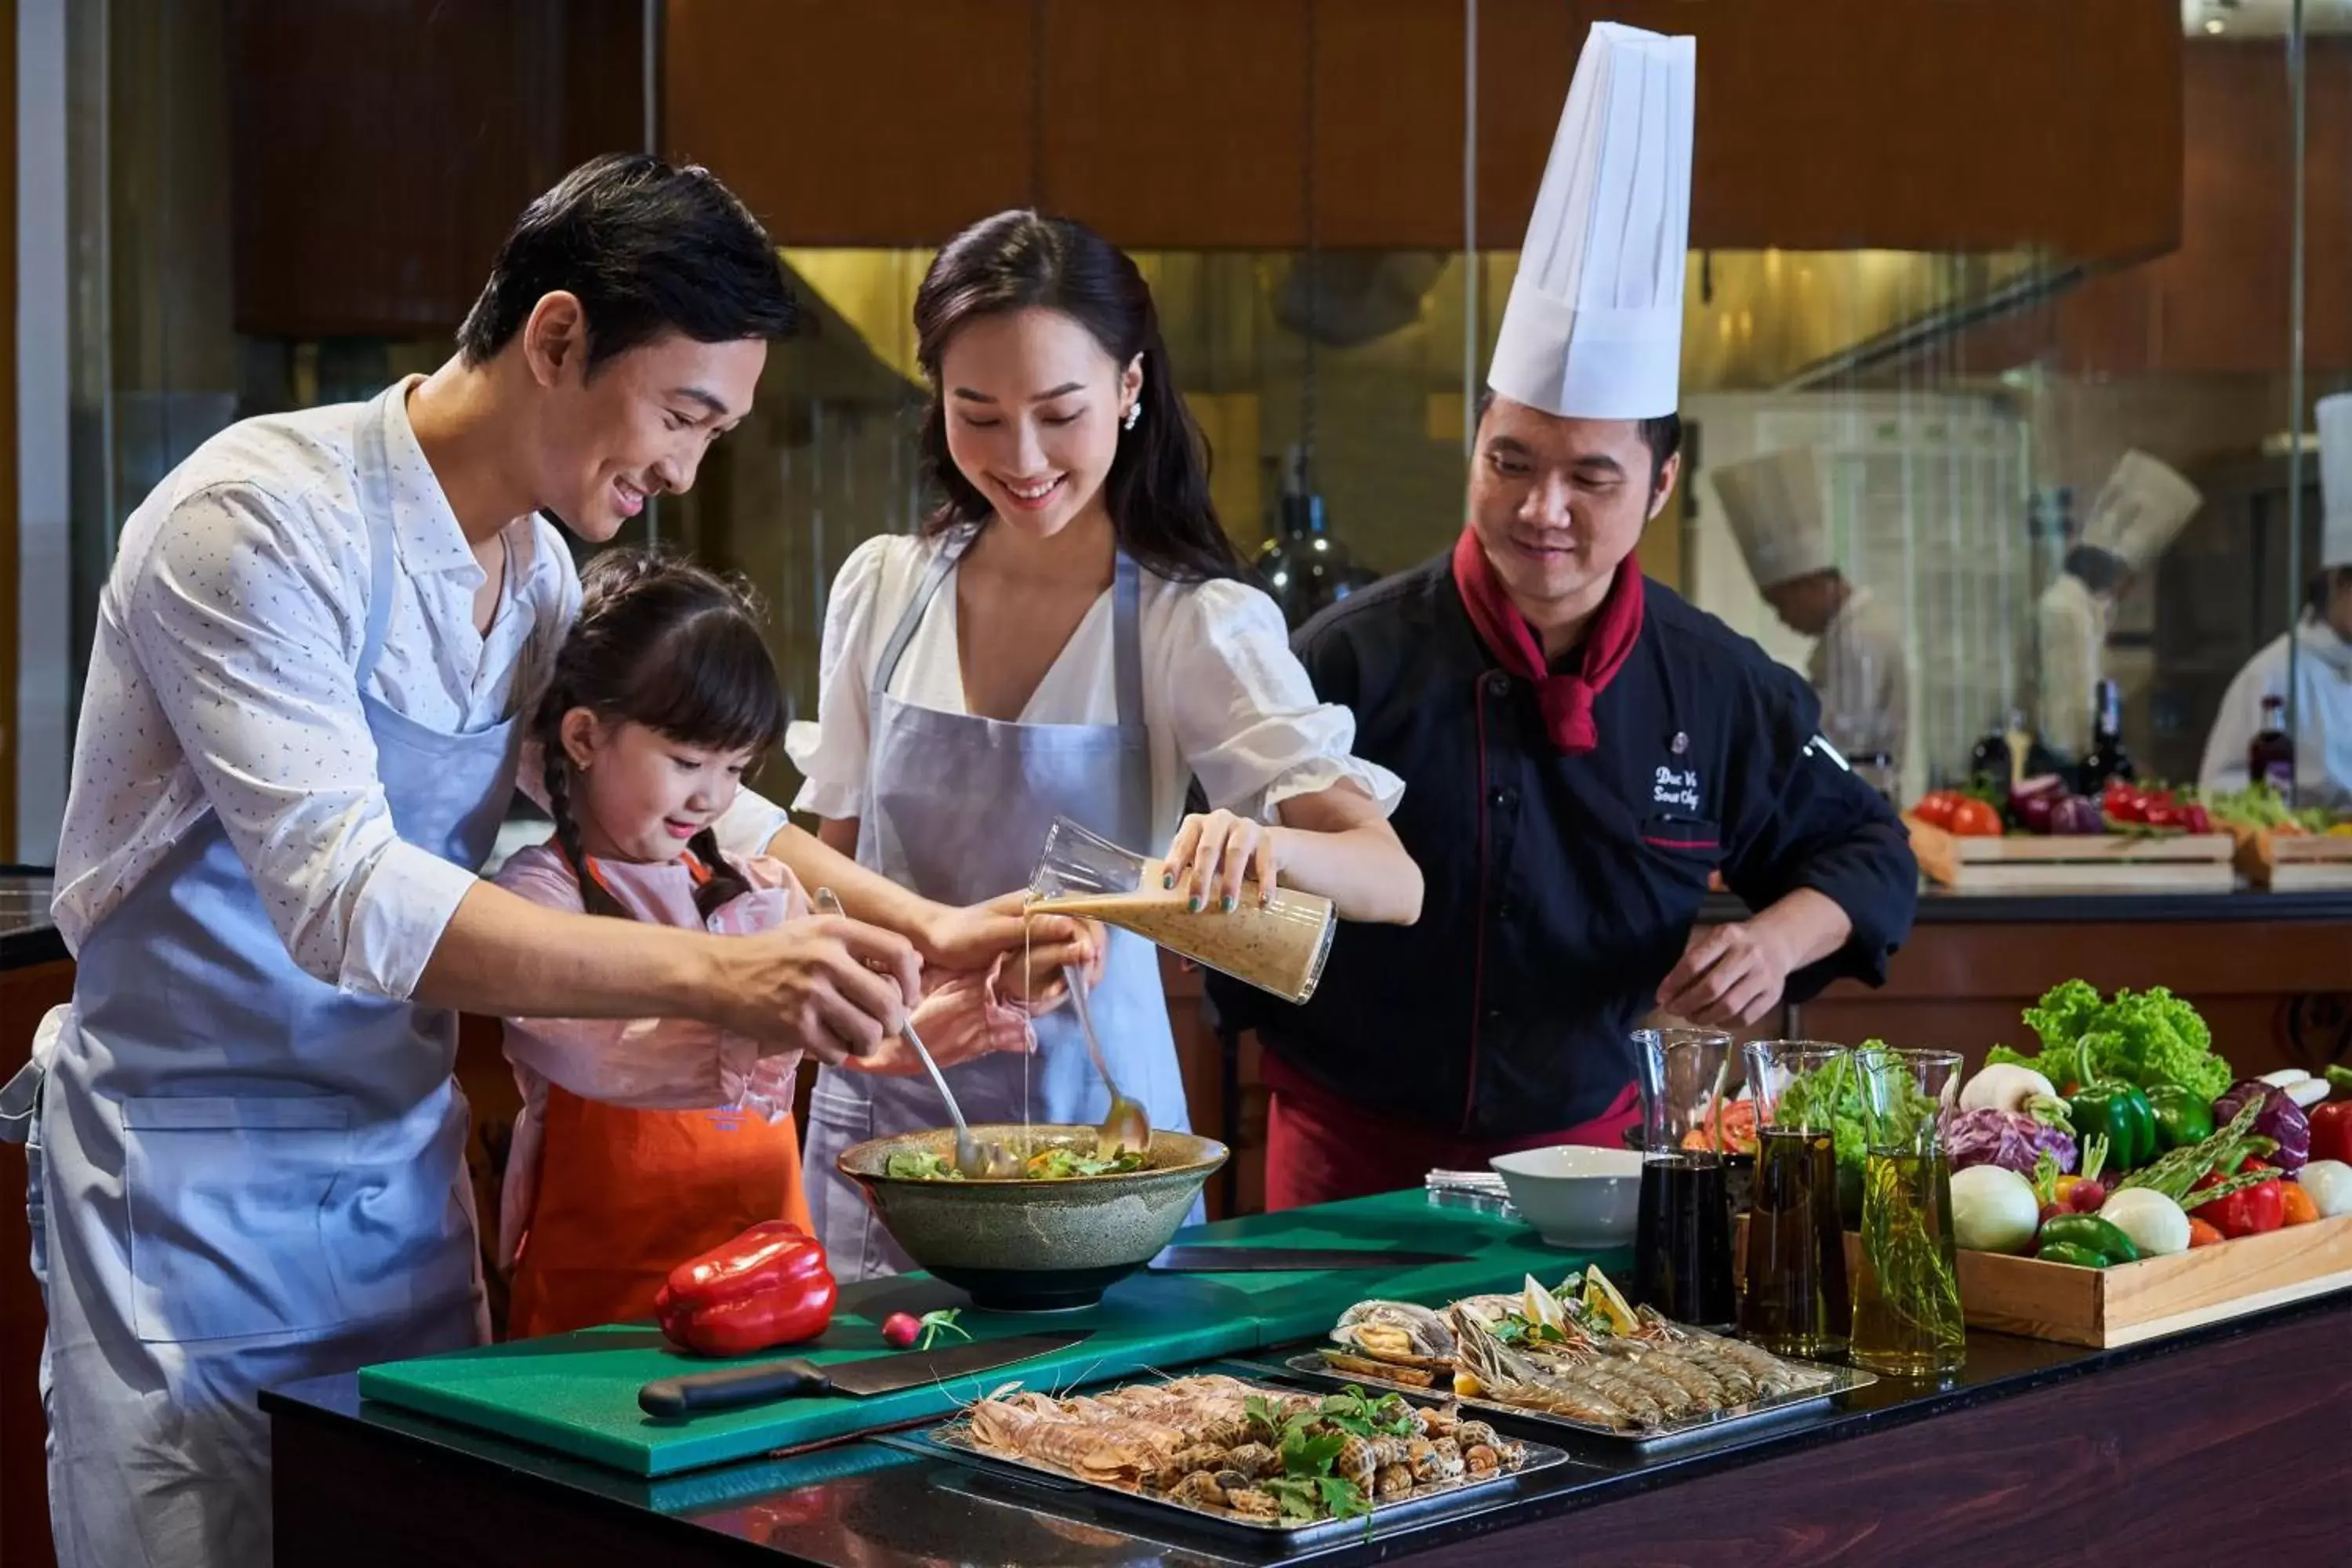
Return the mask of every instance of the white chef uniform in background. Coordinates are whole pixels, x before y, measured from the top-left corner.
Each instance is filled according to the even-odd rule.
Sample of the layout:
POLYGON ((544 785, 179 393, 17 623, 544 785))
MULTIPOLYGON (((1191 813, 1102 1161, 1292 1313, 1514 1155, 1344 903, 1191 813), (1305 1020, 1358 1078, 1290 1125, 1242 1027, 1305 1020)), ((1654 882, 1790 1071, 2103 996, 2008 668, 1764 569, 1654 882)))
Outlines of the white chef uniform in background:
MULTIPOLYGON (((2094 692, 2104 673, 2104 647, 2123 583, 2096 592, 2072 572, 2062 572, 2043 593, 2037 607, 2037 718, 2042 741, 2054 750, 2077 760, 2088 754, 2092 742, 2094 692)), ((2122 457, 2097 496, 2077 544, 2105 552, 2122 563, 2126 579, 2149 569, 2195 513, 2202 495, 2178 472, 2144 452, 2130 450, 2122 457)))
MULTIPOLYGON (((2263 697, 2286 697, 2292 661, 2297 803, 2339 811, 2352 809, 2352 643, 2324 616, 2305 608, 2292 633, 2294 652, 2291 662, 2289 635, 2284 633, 2256 654, 2231 681, 2217 714, 2200 767, 2200 784, 2210 789, 2242 789, 2249 780, 2249 748, 2259 725, 2263 697)), ((2330 574, 2352 570, 2352 393, 2323 398, 2316 405, 2325 521, 2318 568, 2330 574)))

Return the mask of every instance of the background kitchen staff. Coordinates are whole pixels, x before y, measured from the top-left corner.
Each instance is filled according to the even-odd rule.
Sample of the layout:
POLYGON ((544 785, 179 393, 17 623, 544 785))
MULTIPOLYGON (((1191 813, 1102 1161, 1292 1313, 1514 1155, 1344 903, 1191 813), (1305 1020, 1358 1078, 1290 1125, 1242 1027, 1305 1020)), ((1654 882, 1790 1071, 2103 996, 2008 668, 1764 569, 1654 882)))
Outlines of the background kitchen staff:
POLYGON ((2156 562, 2201 504, 2201 494, 2181 476, 2156 458, 2136 450, 2125 453, 2095 499, 2082 534, 2037 604, 2035 712, 2042 740, 2051 749, 2071 762, 2084 761, 2092 748, 2095 689, 2105 672, 2105 641, 2118 605, 2137 576, 2156 562))
POLYGON ((2342 811, 2352 807, 2352 393, 2323 398, 2315 405, 2325 515, 2319 566, 2307 586, 2305 605, 2291 634, 2283 634, 2256 654, 2233 679, 2222 700, 2203 756, 2199 783, 2207 789, 2238 789, 2248 784, 2250 745, 2261 723, 2263 699, 2287 697, 2292 637, 2296 796, 2299 805, 2342 811))
MULTIPOLYGON (((515 786, 520 729, 581 594, 554 513, 585 541, 606 540, 653 495, 687 489, 709 444, 746 415, 771 338, 788 330, 793 310, 768 237, 709 173, 619 155, 583 166, 528 208, 505 243, 449 363, 372 401, 244 422, 206 442, 131 514, 102 597, 59 852, 54 916, 79 961, 73 1005, 46 1019, 14 1102, 37 1106, 27 1205, 48 1313, 45 1361, 53 1528, 64 1568, 265 1564, 271 1552, 263 1386, 470 1343, 483 1332, 460 1096, 452 1079, 456 1009, 490 1015, 683 1016, 829 1059, 880 1040, 915 996, 917 948, 900 937, 831 920, 734 939, 554 911, 477 879, 515 786)), ((1019 928, 998 914, 934 911, 926 929, 981 967, 1019 928)), ((717 826, 735 852, 756 850, 782 819, 774 806, 742 796, 717 826)))
POLYGON ((1825 733, 1850 760, 1883 754, 1889 760, 1889 777, 1903 765, 1907 727, 1908 672, 1901 621, 1871 590, 1852 584, 1832 560, 1825 515, 1826 479, 1815 447, 1794 447, 1714 469, 1713 479, 1727 523, 1761 594, 1789 629, 1815 639, 1806 671, 1822 707, 1825 733))
POLYGON ((1449 554, 1357 595, 1312 621, 1297 641, 1319 694, 1356 712, 1359 753, 1406 779, 1395 826, 1428 878, 1423 920, 1410 931, 1366 926, 1341 931, 1312 1003, 1285 1007, 1215 976, 1210 984, 1229 1022, 1260 1030, 1270 1097, 1266 1203, 1276 1208, 1418 1184, 1433 1166, 1477 1167, 1501 1149, 1570 1140, 1614 1142, 1633 1118, 1634 1063, 1626 1032, 1653 1005, 1703 1022, 1750 1021, 1841 974, 1877 980, 1912 918, 1917 869, 1885 805, 1813 744, 1819 705, 1796 675, 1641 573, 1633 554, 1643 525, 1662 509, 1678 472, 1677 381, 1695 69, 1694 42, 1596 23, 1579 63, 1499 336, 1472 460, 1467 527, 1449 554), (1759 913, 1700 935, 1692 924, 1716 869, 1759 913))

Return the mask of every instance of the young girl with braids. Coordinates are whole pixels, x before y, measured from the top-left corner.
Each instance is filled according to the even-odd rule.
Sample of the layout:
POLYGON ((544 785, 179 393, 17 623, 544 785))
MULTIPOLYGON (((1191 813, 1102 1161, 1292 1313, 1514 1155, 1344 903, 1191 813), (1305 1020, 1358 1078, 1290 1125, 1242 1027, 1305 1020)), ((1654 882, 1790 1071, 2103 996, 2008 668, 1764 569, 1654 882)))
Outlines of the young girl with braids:
MULTIPOLYGON (((779 738, 785 721, 784 700, 749 595, 711 573, 656 553, 614 549, 583 571, 583 603, 534 719, 556 832, 549 842, 518 852, 497 875, 499 886, 546 906, 746 935, 810 914, 810 899, 791 871, 772 858, 730 859, 719 851, 710 825, 733 800, 744 773, 779 738)), ((519 1338, 651 1315, 654 1294, 672 1267, 764 1219, 809 1224, 792 1110, 799 1054, 764 1055, 762 1043, 692 1019, 508 1019, 505 1043, 523 1094, 501 1202, 499 1259, 512 1270, 509 1333, 519 1338)), ((1029 1047, 1025 1016, 993 1001, 992 975, 931 975, 916 1020, 928 1046, 944 1058, 1029 1047)), ((881 1072, 910 1070, 905 1049, 896 1042, 859 1065, 881 1072)))

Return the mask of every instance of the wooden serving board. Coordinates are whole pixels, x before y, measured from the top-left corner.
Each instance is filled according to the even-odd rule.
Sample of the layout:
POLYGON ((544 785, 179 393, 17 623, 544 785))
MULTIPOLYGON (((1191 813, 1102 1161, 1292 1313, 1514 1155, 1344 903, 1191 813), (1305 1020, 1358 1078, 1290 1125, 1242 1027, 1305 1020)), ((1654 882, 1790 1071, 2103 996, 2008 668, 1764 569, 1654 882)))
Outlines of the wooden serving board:
POLYGON ((2277 891, 2330 890, 2352 888, 2352 837, 2305 834, 2279 834, 2273 830, 2238 829, 2235 841, 2237 867, 2255 884, 2277 891))
POLYGON ((2237 841, 2228 833, 2149 837, 2138 835, 1959 837, 1906 816, 1904 819, 1922 870, 1937 882, 1961 893, 2225 892, 2234 889, 2237 841))

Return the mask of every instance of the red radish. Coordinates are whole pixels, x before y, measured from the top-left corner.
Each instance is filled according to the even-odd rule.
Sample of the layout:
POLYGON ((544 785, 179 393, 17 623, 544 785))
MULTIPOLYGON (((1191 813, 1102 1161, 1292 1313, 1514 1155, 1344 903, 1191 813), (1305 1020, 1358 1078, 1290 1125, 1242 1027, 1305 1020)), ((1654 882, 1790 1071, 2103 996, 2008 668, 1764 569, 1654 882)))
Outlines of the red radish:
POLYGON ((922 1327, 920 1321, 910 1313, 900 1311, 892 1313, 884 1321, 881 1331, 886 1342, 893 1348, 901 1349, 911 1348, 921 1334, 922 1327))
POLYGON ((2104 1205, 2108 1194, 2104 1187, 2097 1181, 2085 1179, 2078 1182, 2072 1187, 2067 1197, 2067 1205, 2073 1213, 2095 1214, 2104 1205))

